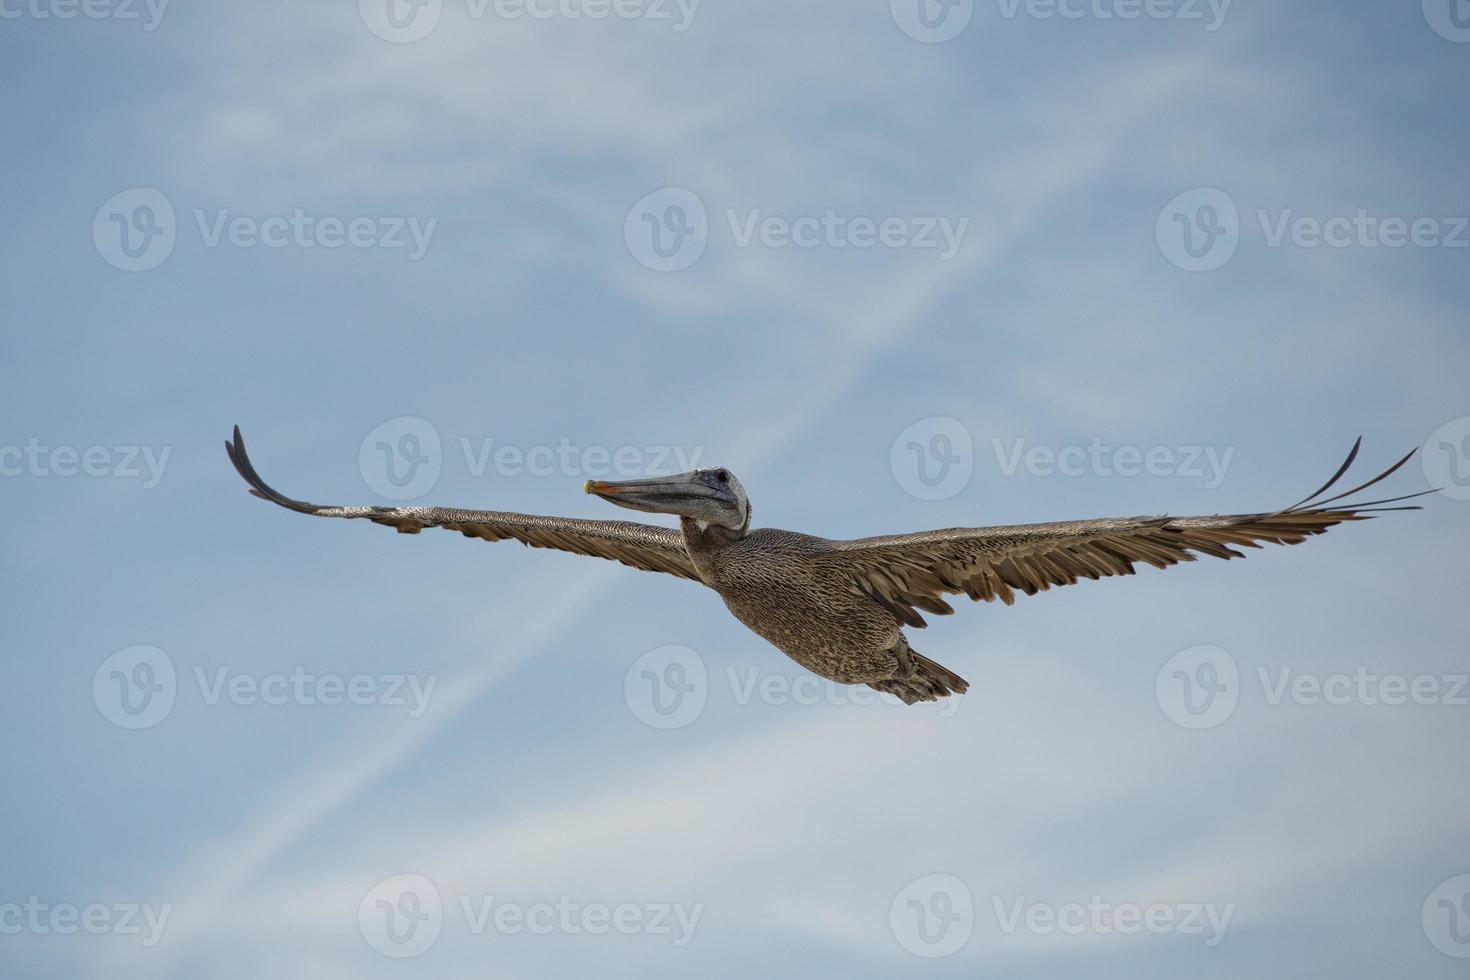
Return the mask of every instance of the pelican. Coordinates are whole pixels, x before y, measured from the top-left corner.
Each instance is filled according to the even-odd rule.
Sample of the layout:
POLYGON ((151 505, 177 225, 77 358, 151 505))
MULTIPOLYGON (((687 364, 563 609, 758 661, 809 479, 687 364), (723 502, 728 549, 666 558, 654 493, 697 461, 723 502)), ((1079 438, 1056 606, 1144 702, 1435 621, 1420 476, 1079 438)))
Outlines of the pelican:
POLYGON ((365 519, 414 535, 426 528, 443 528, 488 541, 514 539, 530 547, 552 548, 696 581, 717 591, 734 617, 807 670, 841 684, 863 684, 912 704, 967 691, 966 680, 911 648, 901 628, 927 626, 920 613, 952 614, 946 594, 1013 604, 1016 592, 1032 595, 1085 579, 1132 575, 1139 561, 1162 569, 1206 555, 1226 559, 1245 556, 1231 546, 1294 545, 1344 522, 1370 519, 1374 512, 1421 509, 1416 506, 1390 506, 1434 491, 1354 504, 1340 502, 1387 478, 1412 458, 1413 451, 1374 479, 1323 500, 1357 459, 1361 437, 1330 481, 1299 503, 1281 510, 1229 516, 1139 517, 977 528, 959 528, 839 541, 773 528, 751 528, 751 505, 741 482, 725 467, 702 468, 678 475, 615 482, 587 480, 584 491, 625 509, 678 516, 679 529, 628 522, 580 519, 425 506, 322 506, 288 498, 268 486, 254 470, 237 425, 226 452, 254 495, 298 513, 322 517, 365 519))

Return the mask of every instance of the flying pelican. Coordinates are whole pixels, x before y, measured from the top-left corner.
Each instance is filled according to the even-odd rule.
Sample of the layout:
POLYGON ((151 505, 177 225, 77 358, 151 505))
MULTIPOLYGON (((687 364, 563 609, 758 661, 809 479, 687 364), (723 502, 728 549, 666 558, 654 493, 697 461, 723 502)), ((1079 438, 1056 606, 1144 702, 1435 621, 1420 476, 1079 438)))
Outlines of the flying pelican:
POLYGON ((423 506, 322 506, 287 498, 267 485, 252 466, 237 425, 226 452, 252 494, 293 511, 316 516, 370 520, 408 534, 439 527, 492 542, 512 538, 525 545, 614 560, 641 570, 662 572, 699 582, 715 590, 738 620, 811 672, 842 684, 864 684, 912 704, 967 691, 965 679, 910 648, 901 628, 927 626, 919 611, 951 615, 945 594, 1013 604, 1015 590, 1030 595, 1080 580, 1134 574, 1135 561, 1165 568, 1204 554, 1226 559, 1244 556, 1231 545, 1259 548, 1261 541, 1295 545, 1342 522, 1368 519, 1372 512, 1421 509, 1416 506, 1389 506, 1433 491, 1356 504, 1336 503, 1386 479, 1415 455, 1412 451, 1387 471, 1351 490, 1319 500, 1345 474, 1360 452, 1361 437, 1332 479, 1300 503, 1281 510, 1232 516, 1141 517, 979 528, 960 528, 849 540, 832 540, 780 529, 751 529, 751 506, 742 484, 724 467, 700 468, 681 475, 615 482, 588 480, 583 490, 624 508, 679 516, 679 529, 641 524, 423 506))

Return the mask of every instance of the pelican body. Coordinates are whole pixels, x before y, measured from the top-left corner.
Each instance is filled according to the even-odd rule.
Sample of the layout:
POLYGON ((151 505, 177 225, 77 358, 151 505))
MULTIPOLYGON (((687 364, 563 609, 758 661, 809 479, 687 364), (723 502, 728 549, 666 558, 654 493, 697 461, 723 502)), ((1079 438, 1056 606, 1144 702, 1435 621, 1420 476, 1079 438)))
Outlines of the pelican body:
POLYGON ((292 510, 316 516, 369 520, 411 534, 435 526, 490 541, 514 539, 528 545, 614 560, 633 567, 694 580, 716 591, 738 620, 809 671, 841 684, 865 684, 912 704, 966 692, 969 684, 955 673, 911 649, 901 628, 927 625, 919 613, 952 614, 945 594, 1012 604, 1017 591, 1030 595, 1081 580, 1133 574, 1138 561, 1164 569, 1204 554, 1226 559, 1244 556, 1235 546, 1259 548, 1261 543, 1296 544, 1343 522, 1367 519, 1376 511, 1418 509, 1387 506, 1422 494, 1349 505, 1338 502, 1390 476, 1413 456, 1410 452, 1387 471, 1349 491, 1321 500, 1356 460, 1361 439, 1330 481, 1304 501, 1283 510, 1228 516, 1123 518, 984 528, 962 528, 850 540, 833 540, 780 529, 751 529, 751 506, 742 484, 725 468, 705 468, 674 476, 615 482, 588 481, 584 490, 623 508, 678 516, 679 529, 635 523, 420 506, 321 506, 287 498, 265 484, 254 470, 237 427, 226 446, 230 459, 255 495, 292 510))
POLYGON ((840 684, 866 684, 911 701, 936 699, 953 692, 963 693, 969 685, 957 675, 909 649, 895 613, 853 588, 829 540, 779 529, 757 529, 736 537, 681 517, 681 530, 686 548, 703 582, 717 592, 735 618, 808 670, 840 684))

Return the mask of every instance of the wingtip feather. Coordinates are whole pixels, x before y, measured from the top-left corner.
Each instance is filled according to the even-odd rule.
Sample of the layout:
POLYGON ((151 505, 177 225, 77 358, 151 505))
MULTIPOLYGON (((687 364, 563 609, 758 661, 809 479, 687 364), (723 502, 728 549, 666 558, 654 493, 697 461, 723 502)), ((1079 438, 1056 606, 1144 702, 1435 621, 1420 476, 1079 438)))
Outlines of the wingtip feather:
POLYGON ((247 454, 239 426, 234 425, 232 442, 227 443, 227 453, 236 470, 249 486, 251 493, 260 498, 297 512, 311 514, 319 512, 322 508, 310 503, 289 498, 270 487, 258 474, 247 454))

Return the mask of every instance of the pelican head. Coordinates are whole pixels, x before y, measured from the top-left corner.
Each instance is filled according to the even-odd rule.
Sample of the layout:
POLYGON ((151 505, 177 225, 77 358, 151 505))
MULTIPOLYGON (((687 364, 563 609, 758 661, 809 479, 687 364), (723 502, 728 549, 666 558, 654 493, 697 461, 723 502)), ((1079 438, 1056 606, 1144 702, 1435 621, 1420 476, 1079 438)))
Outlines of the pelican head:
POLYGON ((598 496, 616 505, 640 511, 671 514, 697 521, 702 525, 714 525, 741 532, 748 526, 750 510, 746 492, 734 475, 723 467, 703 468, 672 476, 613 482, 590 480, 584 485, 584 491, 598 496))

